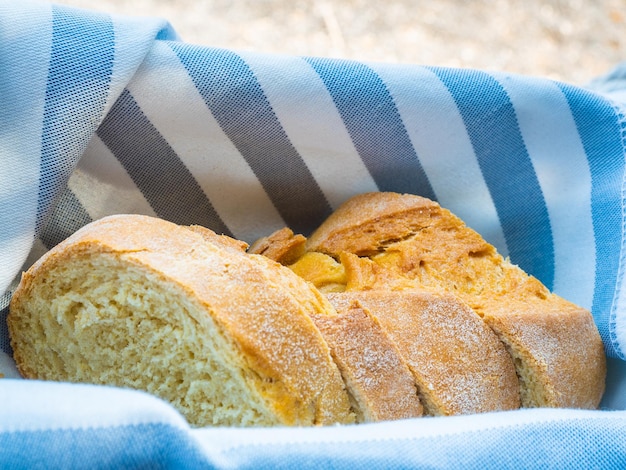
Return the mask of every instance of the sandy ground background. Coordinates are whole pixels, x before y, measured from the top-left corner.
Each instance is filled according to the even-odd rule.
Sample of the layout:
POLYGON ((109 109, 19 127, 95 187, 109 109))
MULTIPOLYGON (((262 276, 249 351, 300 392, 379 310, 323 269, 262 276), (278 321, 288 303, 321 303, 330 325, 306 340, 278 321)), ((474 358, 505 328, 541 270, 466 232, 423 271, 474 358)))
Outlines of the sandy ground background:
POLYGON ((167 19, 186 42, 214 46, 277 53, 333 57, 382 62, 411 63, 497 70, 551 78, 581 85, 607 72, 618 63, 626 60, 626 0, 475 0, 385 0, 98 0, 52 0, 58 3, 126 15, 157 16, 167 19))

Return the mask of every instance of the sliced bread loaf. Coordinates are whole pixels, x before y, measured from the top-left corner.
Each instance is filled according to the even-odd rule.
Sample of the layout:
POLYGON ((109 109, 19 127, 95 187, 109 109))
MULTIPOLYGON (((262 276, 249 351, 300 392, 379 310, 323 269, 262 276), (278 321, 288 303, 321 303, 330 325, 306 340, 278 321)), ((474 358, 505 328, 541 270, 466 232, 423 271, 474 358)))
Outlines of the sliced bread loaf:
POLYGON ((330 300, 340 314, 366 312, 376 318, 397 347, 412 373, 418 386, 418 392, 426 413, 430 415, 453 415, 517 409, 520 405, 519 386, 512 361, 500 341, 475 312, 451 295, 412 291, 366 291, 327 294, 330 300))
POLYGON ((590 312, 552 293, 538 280, 504 258, 476 232, 468 227, 457 217, 433 201, 415 195, 379 192, 363 194, 350 199, 331 215, 307 241, 307 251, 325 254, 343 262, 346 279, 344 290, 364 290, 415 289, 450 293, 472 307, 493 330, 504 344, 514 361, 519 378, 522 407, 563 407, 594 408, 598 406, 604 390, 606 366, 603 344, 590 312), (369 259, 373 264, 354 262, 346 253, 369 259))
POLYGON ((327 341, 334 359, 340 370, 353 402, 353 408, 357 415, 357 422, 370 422, 401 419, 423 416, 423 409, 414 378, 408 366, 397 347, 387 334, 377 318, 370 314, 367 309, 355 308, 347 304, 338 315, 313 315, 313 319, 327 341))
POLYGON ((11 303, 8 324, 16 362, 22 375, 28 378, 115 385, 145 390, 172 403, 194 426, 223 425, 271 426, 276 425, 320 425, 355 422, 348 395, 326 342, 310 317, 336 314, 332 306, 316 289, 286 268, 262 256, 246 254, 237 243, 218 238, 199 229, 189 229, 156 218, 122 214, 91 223, 51 250, 25 273, 11 303))

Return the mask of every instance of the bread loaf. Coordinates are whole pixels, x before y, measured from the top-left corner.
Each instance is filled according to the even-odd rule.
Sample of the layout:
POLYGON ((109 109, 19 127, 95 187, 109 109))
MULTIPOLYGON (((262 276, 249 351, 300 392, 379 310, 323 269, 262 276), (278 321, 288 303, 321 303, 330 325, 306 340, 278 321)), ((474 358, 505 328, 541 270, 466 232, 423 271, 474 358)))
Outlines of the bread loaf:
POLYGON ((320 425, 355 422, 348 395, 327 344, 310 316, 337 315, 328 301, 313 287, 286 268, 262 256, 245 254, 240 244, 197 228, 188 229, 156 218, 120 214, 91 223, 51 250, 25 273, 11 301, 8 323, 16 364, 25 378, 104 384, 143 389, 172 403, 194 426, 225 425, 271 426, 276 425, 320 425))
POLYGON ((334 359, 340 370, 353 401, 353 408, 357 414, 357 422, 370 422, 420 417, 423 413, 423 407, 413 375, 397 347, 389 337, 378 320, 365 309, 345 307, 340 309, 340 315, 313 315, 313 319, 327 341, 334 359))
POLYGON ((355 312, 367 312, 377 319, 397 347, 412 373, 416 381, 420 398, 427 414, 432 416, 465 414, 516 409, 520 406, 518 381, 512 361, 496 336, 471 309, 450 295, 413 291, 371 291, 327 294, 339 313, 355 312))
POLYGON ((347 291, 382 290, 427 290, 452 294, 473 308, 500 339, 513 359, 519 379, 521 402, 524 407, 560 407, 597 408, 603 393, 606 370, 606 361, 602 342, 590 312, 552 293, 539 281, 505 259, 477 233, 469 228, 457 217, 433 201, 414 195, 381 192, 362 194, 347 201, 324 222, 307 240, 307 251, 325 254, 341 262, 346 283, 341 288, 347 291))
POLYGON ((251 245, 198 226, 184 227, 149 216, 116 215, 91 223, 51 250, 26 272, 12 299, 7 321, 17 367, 25 378, 104 384, 143 389, 172 403, 195 426, 224 425, 248 426, 323 425, 502 410, 539 406, 597 408, 603 392, 606 366, 602 343, 590 313, 554 294, 503 257, 457 217, 434 202, 417 196, 374 192, 350 199, 307 239, 286 228, 251 245))

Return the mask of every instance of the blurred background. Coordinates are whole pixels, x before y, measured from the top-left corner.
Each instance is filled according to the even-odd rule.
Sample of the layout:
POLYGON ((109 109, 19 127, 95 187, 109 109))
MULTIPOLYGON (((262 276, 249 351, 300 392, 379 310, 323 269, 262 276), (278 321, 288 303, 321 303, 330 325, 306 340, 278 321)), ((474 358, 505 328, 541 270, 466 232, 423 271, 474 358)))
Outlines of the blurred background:
POLYGON ((321 56, 383 62, 408 63, 496 70, 551 78, 575 84, 584 84, 597 76, 605 74, 618 63, 626 60, 626 0, 475 0, 389 0, 383 1, 363 0, 131 0, 52 0, 57 3, 99 10, 116 14, 163 17, 171 23, 184 41, 197 44, 275 53, 321 56))

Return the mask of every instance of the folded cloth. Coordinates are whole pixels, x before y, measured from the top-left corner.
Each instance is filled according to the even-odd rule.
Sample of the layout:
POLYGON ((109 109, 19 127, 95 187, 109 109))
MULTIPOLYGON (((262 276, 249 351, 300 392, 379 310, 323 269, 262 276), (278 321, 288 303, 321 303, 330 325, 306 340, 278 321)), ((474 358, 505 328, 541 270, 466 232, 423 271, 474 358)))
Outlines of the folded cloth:
POLYGON ((345 468, 443 466, 448 467, 617 467, 625 463, 626 397, 626 309, 623 190, 625 154, 623 74, 614 73, 586 88, 539 78, 471 70, 272 55, 197 46, 182 42, 168 23, 162 19, 120 17, 46 3, 0 0, 0 162, 0 374, 16 377, 5 320, 9 298, 22 269, 47 250, 86 223, 112 213, 144 213, 184 224, 200 224, 250 242, 286 225, 305 235, 343 201, 356 193, 379 190, 405 192, 431 197, 457 214, 508 257, 560 295, 591 310, 609 355, 608 391, 602 406, 613 411, 533 410, 452 418, 437 418, 327 429, 192 429, 166 404, 140 393, 101 387, 46 383, 7 378, 0 380, 0 467, 53 466, 276 467, 345 468))
POLYGON ((3 406, 0 410, 0 466, 7 468, 233 468, 266 469, 288 468, 318 469, 483 468, 523 468, 527 469, 566 468, 622 468, 626 454, 626 411, 530 410, 441 418, 426 418, 360 425, 319 428, 272 428, 258 429, 212 428, 190 429, 183 419, 166 404, 141 392, 102 387, 38 382, 34 388, 24 381, 9 380, 0 389, 3 406))

